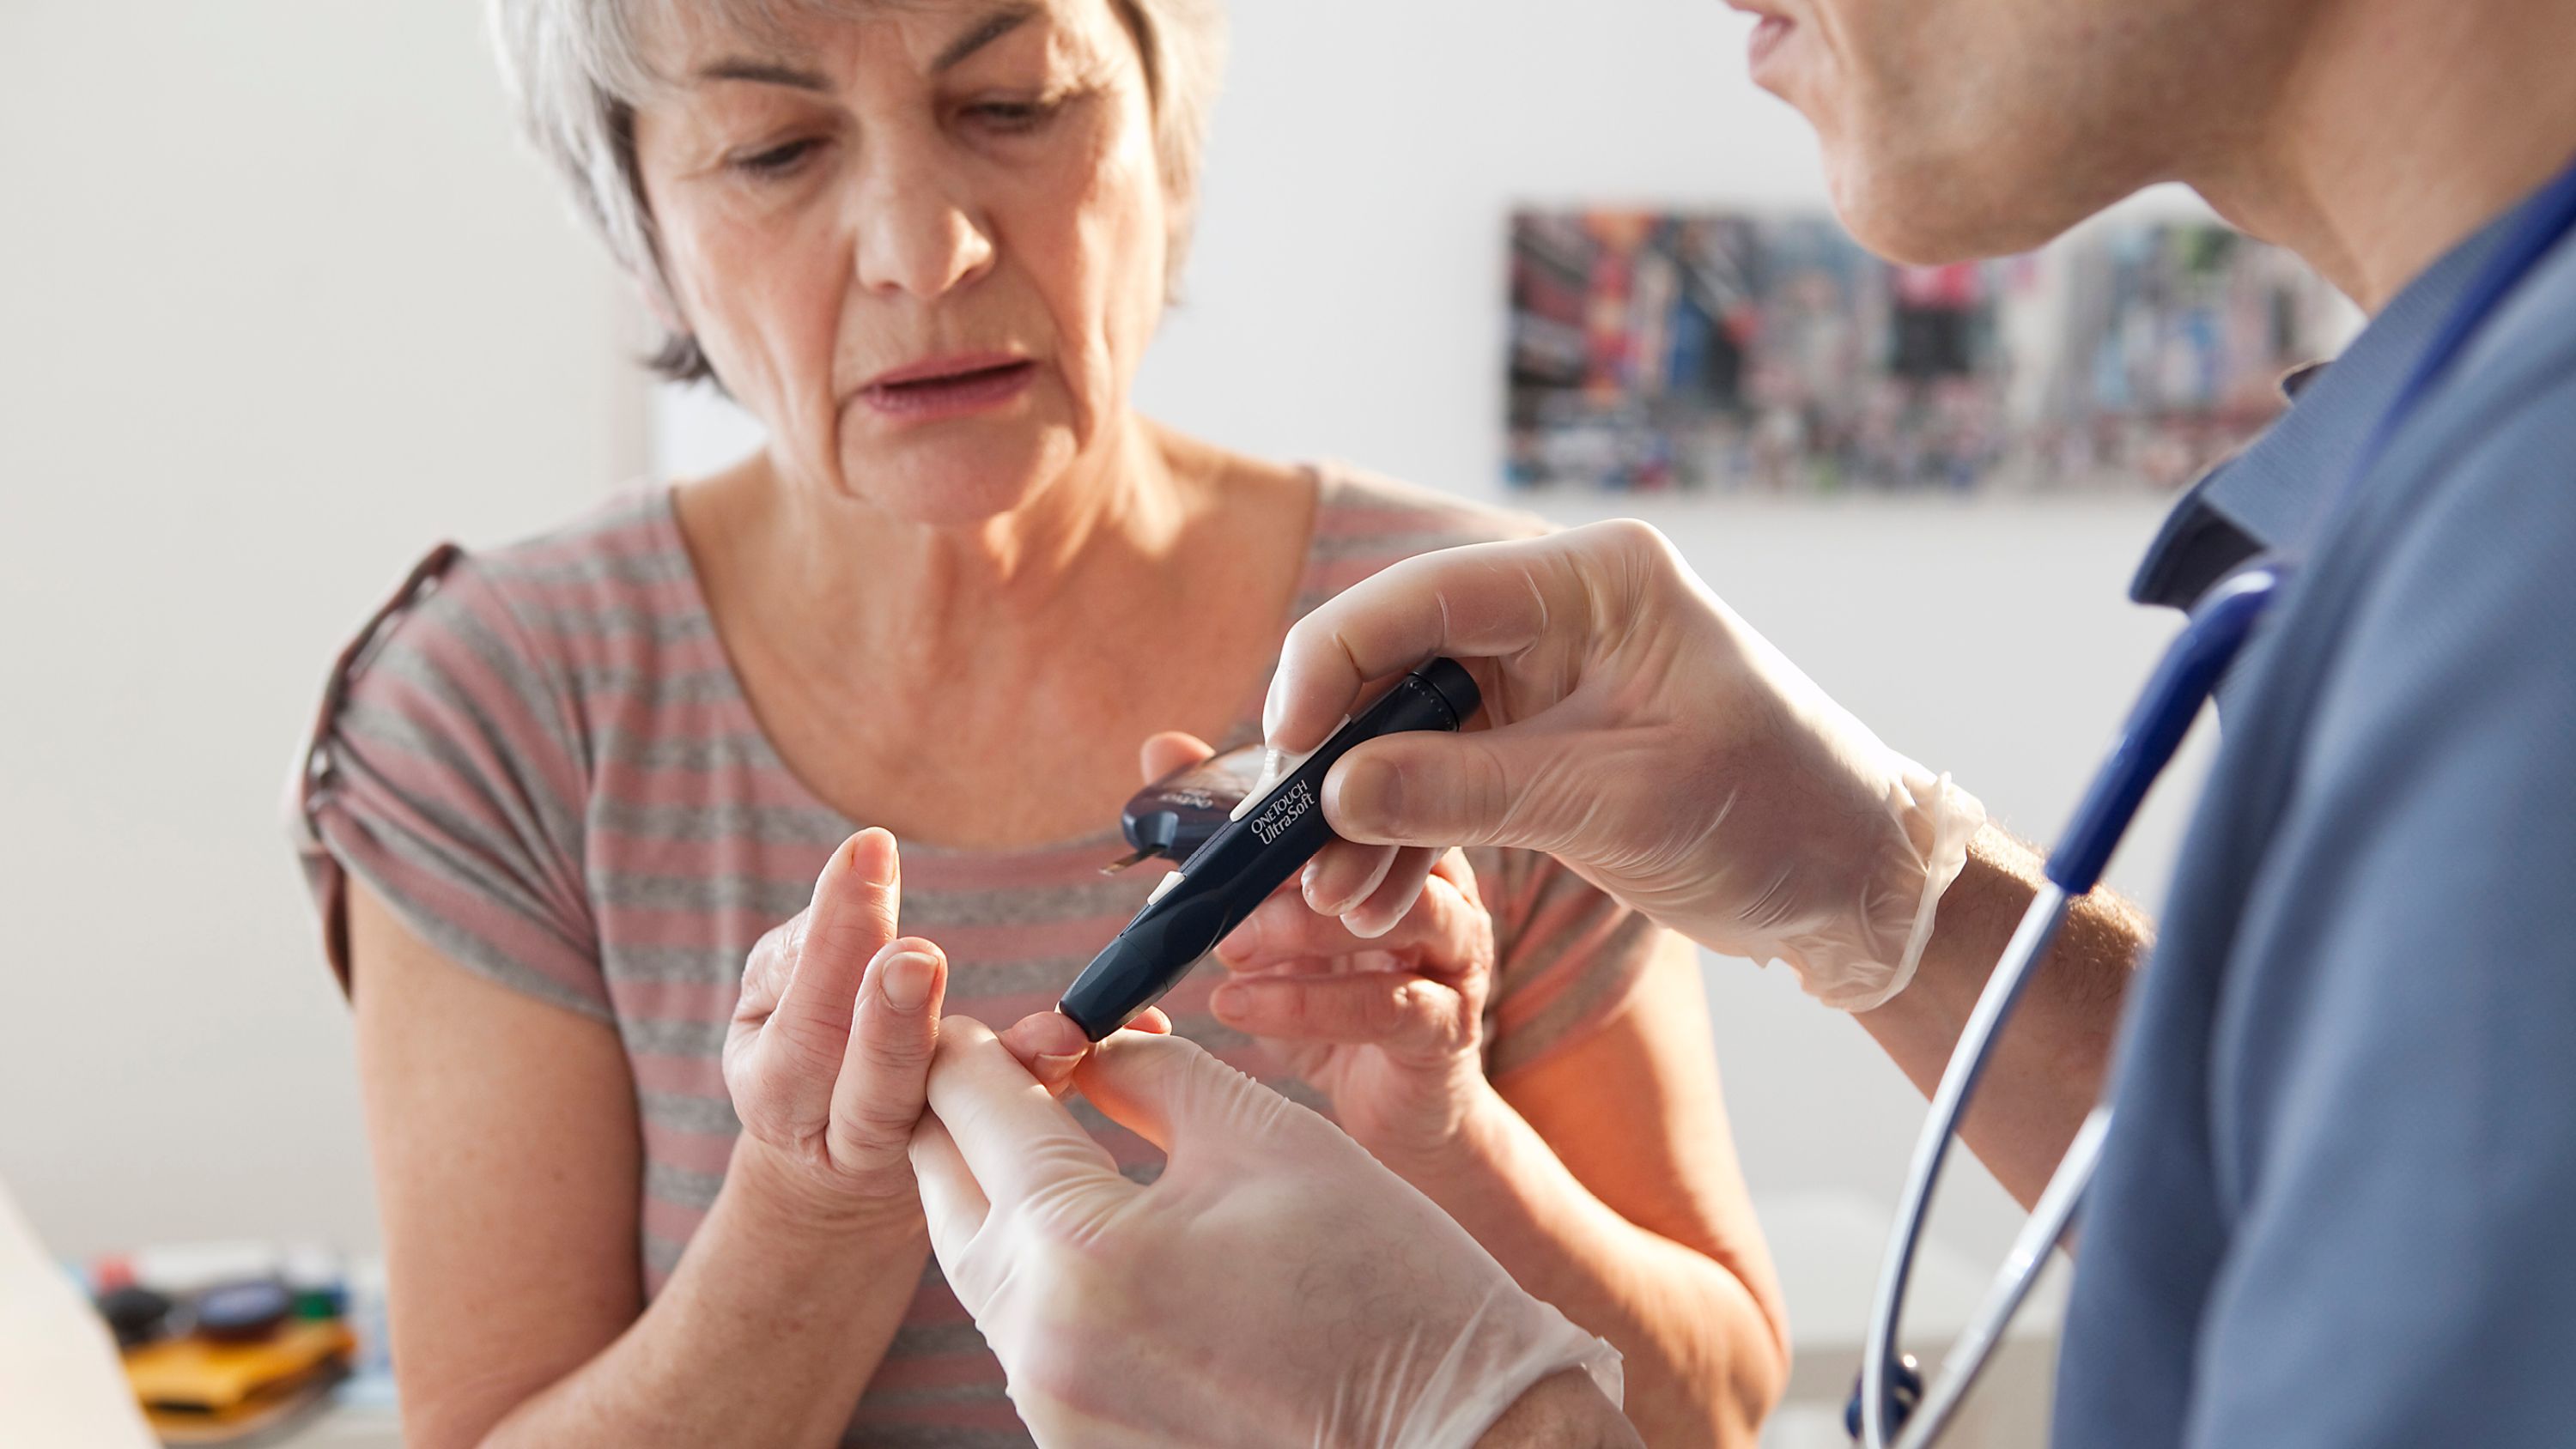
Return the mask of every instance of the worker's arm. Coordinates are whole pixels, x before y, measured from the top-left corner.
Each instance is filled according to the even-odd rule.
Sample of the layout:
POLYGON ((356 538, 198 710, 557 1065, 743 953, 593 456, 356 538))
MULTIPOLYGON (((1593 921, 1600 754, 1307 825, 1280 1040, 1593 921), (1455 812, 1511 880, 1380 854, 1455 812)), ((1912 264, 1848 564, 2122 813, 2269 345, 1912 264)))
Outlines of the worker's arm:
MULTIPOLYGON (((2000 1036, 1962 1128, 1964 1141, 2024 1207, 2033 1204, 2085 1115, 2099 1101, 2130 972, 2143 960, 2152 932, 2142 912, 2104 887, 2077 902, 2044 963, 2025 984, 2020 1002, 2000 1036)), ((1927 1096, 1937 1084, 1981 990, 2041 881, 2042 854, 1991 824, 1978 832, 1962 875, 1941 895, 1936 927, 1913 982, 1885 1004, 1855 1018, 1927 1096)))
MULTIPOLYGON (((1932 1084, 2038 876, 2036 855, 1984 823, 1982 807, 1945 778, 1886 747, 1712 593, 1653 528, 1623 520, 1534 539, 1448 550, 1403 561, 1318 607, 1287 638, 1264 718, 1272 749, 1290 755, 1316 747, 1371 683, 1443 653, 1468 663, 1484 694, 1478 729, 1381 737, 1352 749, 1326 778, 1323 809, 1340 837, 1308 869, 1309 902, 1337 905, 1337 884, 1389 866, 1375 901, 1411 901, 1423 857, 1398 846, 1501 845, 1548 851, 1624 902, 1721 953, 1789 963, 1812 996, 1857 1014, 1918 1084, 1932 1084)), ((2013 1031, 1969 1125, 1969 1142, 2017 1195, 2030 1200, 2096 1097, 2126 975, 2146 934, 2133 911, 2111 902, 2081 909, 2013 1031)), ((1891 650, 1936 631, 1890 631, 1891 650)))

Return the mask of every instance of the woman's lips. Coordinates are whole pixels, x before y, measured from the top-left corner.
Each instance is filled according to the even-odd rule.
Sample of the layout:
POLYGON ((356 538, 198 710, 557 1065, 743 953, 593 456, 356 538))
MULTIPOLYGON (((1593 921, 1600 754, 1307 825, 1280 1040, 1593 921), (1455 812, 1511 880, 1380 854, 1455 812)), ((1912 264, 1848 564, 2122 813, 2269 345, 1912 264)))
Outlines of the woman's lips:
POLYGON ((1794 22, 1784 16, 1763 14, 1749 41, 1748 48, 1749 67, 1757 72, 1789 37, 1794 28, 1794 22))
POLYGON ((962 415, 1003 405, 1025 392, 1035 378, 1037 364, 1026 359, 974 360, 960 365, 905 369, 865 386, 858 396, 879 416, 906 421, 923 421, 962 415))

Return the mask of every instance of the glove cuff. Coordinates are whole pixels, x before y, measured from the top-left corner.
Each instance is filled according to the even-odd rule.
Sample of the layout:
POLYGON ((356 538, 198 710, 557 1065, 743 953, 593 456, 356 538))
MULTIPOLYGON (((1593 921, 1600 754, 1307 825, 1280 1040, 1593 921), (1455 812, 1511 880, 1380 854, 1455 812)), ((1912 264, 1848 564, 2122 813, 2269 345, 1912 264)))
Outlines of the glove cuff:
POLYGON ((1621 1354, 1605 1340, 1581 1330, 1554 1308, 1505 1283, 1492 1293, 1434 1370, 1404 1422, 1384 1442, 1390 1446, 1422 1446, 1426 1449, 1470 1449, 1531 1387, 1567 1369, 1581 1368, 1616 1408, 1622 1406, 1624 1385, 1621 1354))
POLYGON ((1788 958, 1808 993, 1827 1006, 1857 1014, 1882 1006, 1910 985, 1932 936, 1942 895, 1964 870, 1971 842, 1988 818, 1983 804, 1944 773, 1936 777, 1908 761, 1887 799, 1905 845, 1871 895, 1858 941, 1820 941, 1788 958))

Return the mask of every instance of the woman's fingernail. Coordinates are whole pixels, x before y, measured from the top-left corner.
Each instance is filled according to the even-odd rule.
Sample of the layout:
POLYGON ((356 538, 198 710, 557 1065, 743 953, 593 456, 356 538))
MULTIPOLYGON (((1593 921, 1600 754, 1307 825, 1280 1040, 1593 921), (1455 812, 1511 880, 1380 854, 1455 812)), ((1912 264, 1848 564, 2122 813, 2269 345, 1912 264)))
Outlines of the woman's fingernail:
POLYGON ((1243 1005, 1246 993, 1244 988, 1232 981, 1219 984, 1211 993, 1209 999, 1210 1010, 1221 1017, 1235 1014, 1243 1005))
POLYGON ((1226 948, 1223 954, 1227 959, 1248 959, 1258 953, 1265 930, 1261 913, 1257 909, 1234 928, 1220 944, 1226 948))
POLYGON ((1319 863, 1310 861, 1301 873, 1300 892, 1309 908, 1322 915, 1337 916, 1357 902, 1349 899, 1330 902, 1318 900, 1315 893, 1320 876, 1319 863))
POLYGON ((898 1010, 913 1011, 921 1009, 928 999, 936 976, 936 964, 929 956, 907 951, 888 960, 882 974, 880 990, 887 1003, 898 1010))
POLYGON ((1041 1054, 1036 1057, 1037 1074, 1041 1080, 1055 1080, 1069 1075, 1080 1061, 1082 1054, 1041 1054))
POLYGON ((1342 915, 1342 924, 1356 937, 1373 940, 1383 936, 1393 929, 1399 918, 1385 918, 1356 911, 1342 915))

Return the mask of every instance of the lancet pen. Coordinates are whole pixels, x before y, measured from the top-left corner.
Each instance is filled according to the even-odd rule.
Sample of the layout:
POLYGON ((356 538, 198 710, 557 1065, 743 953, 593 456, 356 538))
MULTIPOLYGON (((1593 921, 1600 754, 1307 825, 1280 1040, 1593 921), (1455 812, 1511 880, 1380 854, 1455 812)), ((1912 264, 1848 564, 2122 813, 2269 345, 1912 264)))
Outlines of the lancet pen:
POLYGON ((1456 730, 1478 709, 1481 697, 1469 671, 1452 659, 1436 658, 1408 675, 1339 730, 1160 882, 1142 910, 1081 973, 1057 1007, 1094 1041, 1105 1038, 1169 991, 1193 965, 1333 837, 1320 808, 1322 782, 1333 765, 1356 744, 1379 736, 1409 730, 1456 730))

